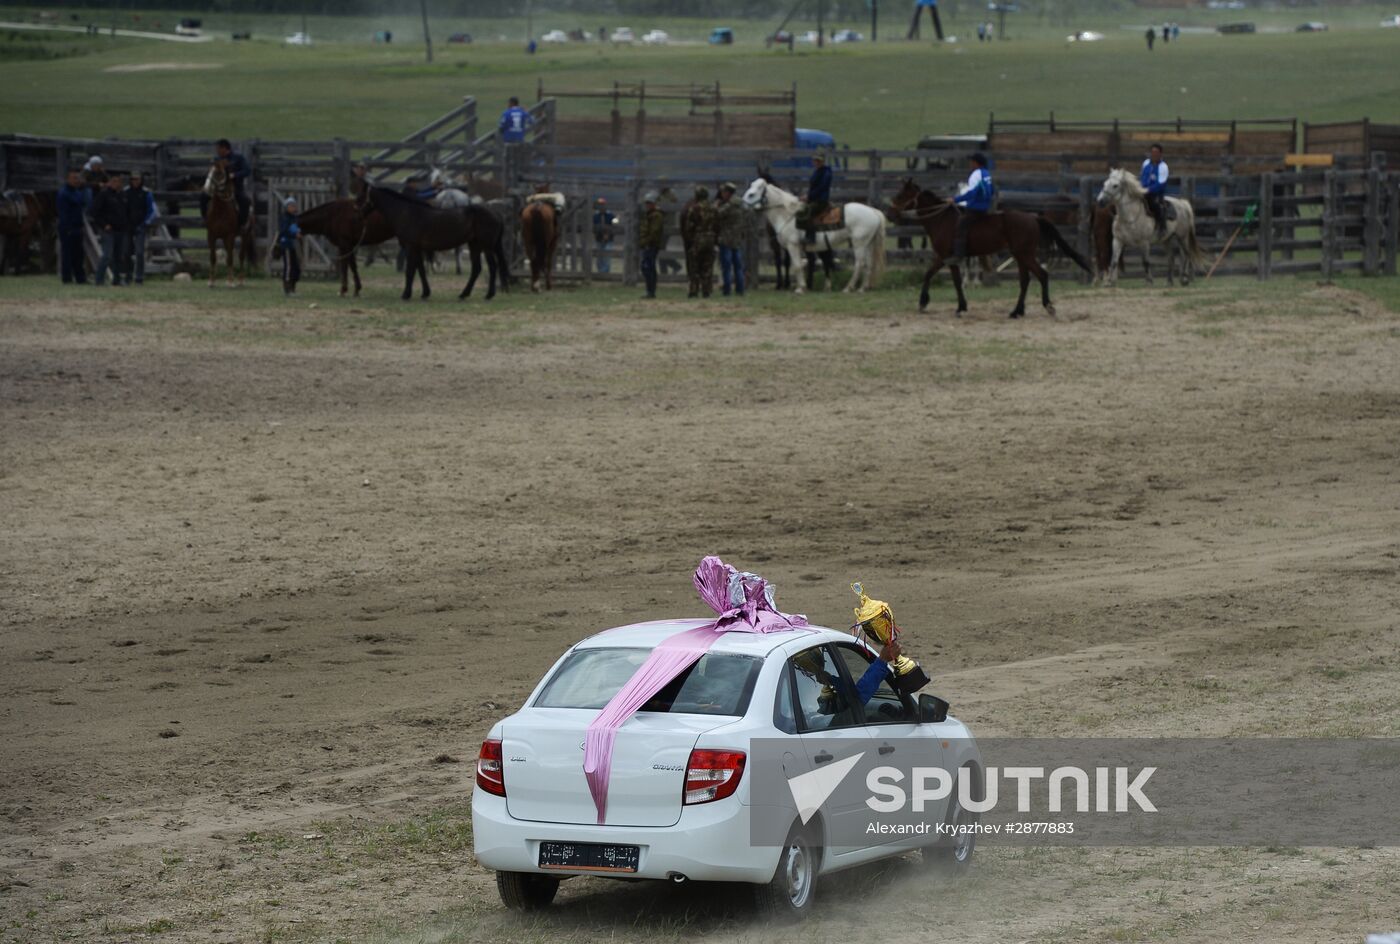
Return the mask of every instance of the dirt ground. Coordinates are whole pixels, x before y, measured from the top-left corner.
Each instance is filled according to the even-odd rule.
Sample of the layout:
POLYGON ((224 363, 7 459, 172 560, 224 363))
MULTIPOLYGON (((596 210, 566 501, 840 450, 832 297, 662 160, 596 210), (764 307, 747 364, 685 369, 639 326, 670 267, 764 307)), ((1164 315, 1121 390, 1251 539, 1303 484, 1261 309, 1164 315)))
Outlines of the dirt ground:
MULTIPOLYGON (((785 608, 838 627, 849 621, 853 578, 894 603, 911 649, 976 733, 1028 735, 1400 735, 1400 317, 1341 287, 1236 282, 1180 291, 1064 292, 1059 318, 1006 322, 976 299, 982 317, 914 316, 906 292, 843 302, 643 305, 604 290, 475 306, 335 302, 325 285, 287 306, 264 284, 233 293, 152 285, 144 296, 18 291, 0 284, 0 720, 0 941, 603 941, 791 939, 753 924, 728 891, 573 880, 548 915, 524 921, 505 912, 470 852, 471 761, 489 723, 512 710, 563 648, 583 635, 636 618, 700 614, 689 573, 707 552, 766 574, 785 608)), ((803 941, 1360 941, 1363 932, 1400 929, 1400 854, 1394 849, 1031 849, 983 846, 974 876, 956 885, 932 884, 906 862, 829 881, 803 941)))

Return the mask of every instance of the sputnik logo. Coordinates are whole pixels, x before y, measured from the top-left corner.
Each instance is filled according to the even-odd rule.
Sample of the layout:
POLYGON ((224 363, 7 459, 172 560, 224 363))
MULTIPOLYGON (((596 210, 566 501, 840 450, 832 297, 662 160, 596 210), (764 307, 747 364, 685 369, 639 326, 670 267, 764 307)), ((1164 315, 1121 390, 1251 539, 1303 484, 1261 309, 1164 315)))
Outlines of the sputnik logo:
POLYGON ((832 764, 824 766, 788 779, 788 784, 803 825, 807 823, 838 787, 847 775, 865 754, 861 752, 832 764))

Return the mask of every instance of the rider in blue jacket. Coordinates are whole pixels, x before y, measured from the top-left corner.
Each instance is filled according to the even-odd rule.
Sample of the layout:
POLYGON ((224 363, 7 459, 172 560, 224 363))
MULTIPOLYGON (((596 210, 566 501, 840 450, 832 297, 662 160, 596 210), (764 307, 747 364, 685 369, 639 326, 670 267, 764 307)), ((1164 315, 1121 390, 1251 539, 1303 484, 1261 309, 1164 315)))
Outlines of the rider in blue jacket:
POLYGON ((969 232, 973 224, 987 215, 992 208, 995 192, 986 156, 979 152, 969 158, 971 173, 962 191, 953 200, 961 208, 956 225, 953 254, 955 260, 966 258, 969 232))
POLYGON ((824 154, 818 153, 812 159, 814 168, 809 180, 805 204, 805 227, 808 241, 813 240, 816 222, 826 211, 830 205, 833 176, 831 168, 827 166, 824 154))
POLYGON ((1163 201, 1169 176, 1169 167, 1163 159, 1163 150, 1161 144, 1153 144, 1150 149, 1150 157, 1143 162, 1141 170, 1140 181, 1146 192, 1146 201, 1148 208, 1156 223, 1157 233, 1159 237, 1165 232, 1166 224, 1163 201))

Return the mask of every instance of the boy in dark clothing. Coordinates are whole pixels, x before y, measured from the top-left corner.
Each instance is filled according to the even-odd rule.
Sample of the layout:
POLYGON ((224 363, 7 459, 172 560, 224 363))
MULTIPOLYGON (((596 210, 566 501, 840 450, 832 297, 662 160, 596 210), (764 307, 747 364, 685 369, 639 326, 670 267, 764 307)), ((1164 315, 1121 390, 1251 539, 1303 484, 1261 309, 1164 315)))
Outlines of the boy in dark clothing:
POLYGON ((126 252, 123 269, 123 275, 128 286, 134 281, 138 285, 144 282, 145 248, 147 228, 159 215, 153 195, 144 185, 143 175, 140 171, 131 173, 127 188, 122 192, 123 206, 125 213, 125 244, 126 252))
POLYGON ((68 170, 65 185, 59 189, 56 198, 60 247, 61 275, 63 284, 86 284, 83 238, 84 219, 91 203, 91 194, 79 169, 68 170))
POLYGON ((656 206, 660 196, 654 191, 649 191, 644 198, 644 205, 638 230, 638 240, 641 253, 641 267, 646 287, 646 298, 655 298, 658 278, 657 267, 657 258, 665 243, 664 226, 665 214, 656 206))
POLYGON ((107 273, 111 269, 113 286, 122 285, 122 273, 125 248, 126 219, 124 203, 121 194, 123 182, 120 174, 109 174, 105 183, 94 198, 91 210, 92 222, 98 233, 101 245, 101 255, 95 272, 95 285, 105 286, 107 273))
POLYGON ((290 297, 296 295, 296 285, 300 277, 301 271, 298 248, 302 235, 297 219, 299 210, 296 201, 290 198, 284 202, 284 209, 279 222, 278 245, 282 254, 282 278, 284 294, 290 297))

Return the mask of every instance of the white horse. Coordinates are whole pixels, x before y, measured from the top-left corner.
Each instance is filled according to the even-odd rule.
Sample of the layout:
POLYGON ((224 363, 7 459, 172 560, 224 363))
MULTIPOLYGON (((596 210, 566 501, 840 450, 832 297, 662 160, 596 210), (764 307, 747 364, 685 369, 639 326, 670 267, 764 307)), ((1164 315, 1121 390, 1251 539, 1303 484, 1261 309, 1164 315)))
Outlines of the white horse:
MULTIPOLYGON (((886 219, 881 211, 860 203, 845 203, 844 228, 816 233, 815 252, 849 243, 855 253, 855 266, 844 291, 849 293, 855 290, 863 292, 877 281, 885 267, 884 230, 886 219)), ((802 242, 803 231, 795 221, 801 202, 796 196, 761 178, 756 178, 743 195, 742 202, 751 209, 761 210, 774 231, 778 241, 789 253, 797 272, 792 280, 794 294, 803 294, 805 282, 806 249, 802 242)))
POLYGON ((1188 200, 1172 197, 1164 197, 1164 206, 1170 206, 1175 213, 1175 219, 1168 219, 1164 233, 1158 238, 1155 221, 1147 208, 1146 192, 1137 177, 1119 167, 1111 171, 1098 196, 1100 206, 1116 205, 1117 211, 1112 230, 1113 238, 1112 258, 1104 281, 1110 287, 1116 284, 1121 255, 1125 247, 1141 250, 1146 282, 1153 283, 1148 254, 1153 242, 1163 244, 1167 255, 1167 284, 1173 284, 1174 262, 1178 250, 1183 256, 1182 285, 1189 284, 1194 268, 1204 266, 1206 261, 1195 235, 1193 210, 1188 200))

